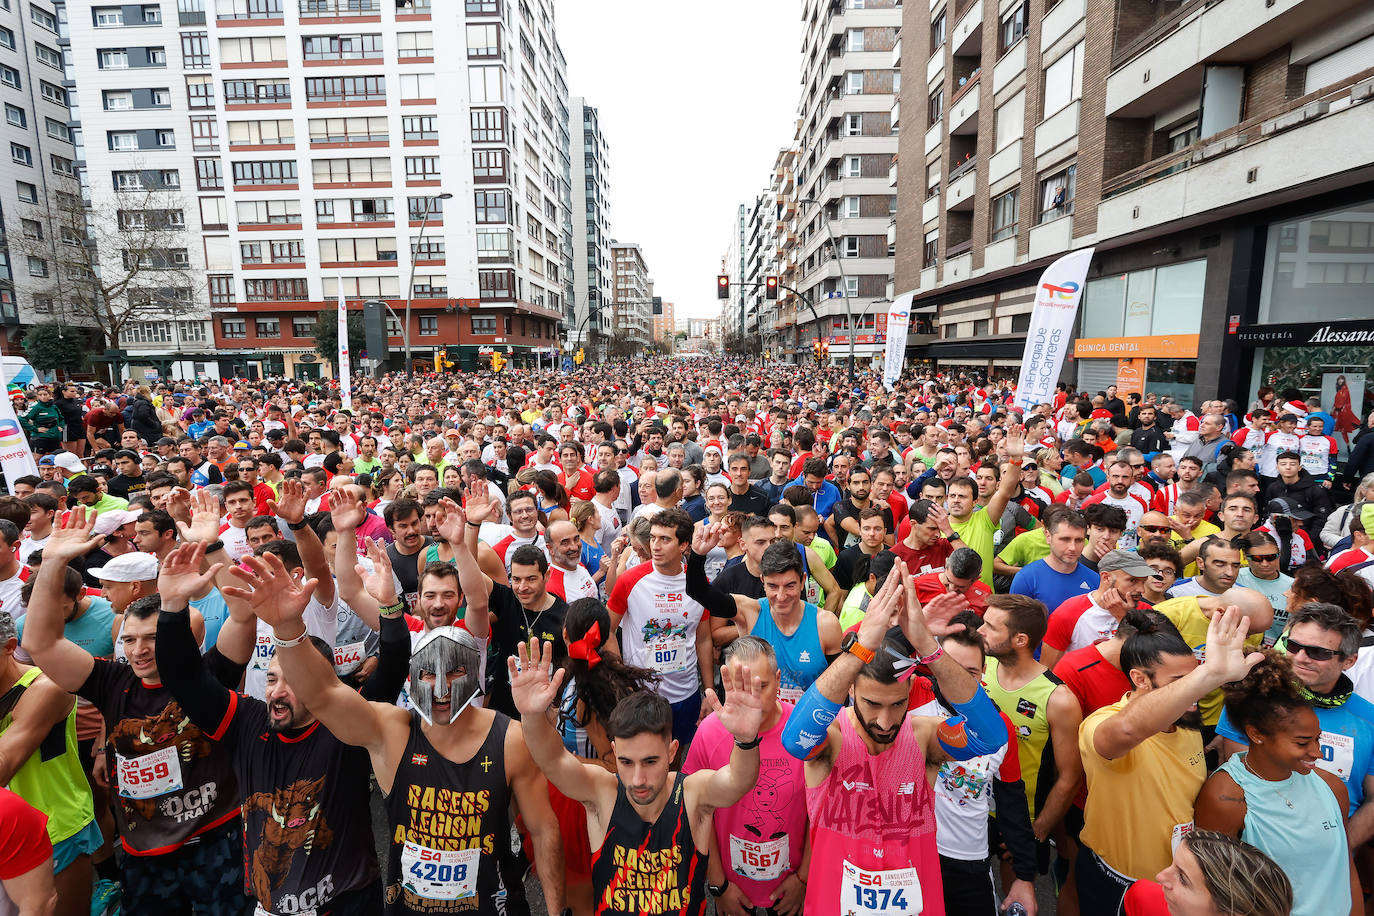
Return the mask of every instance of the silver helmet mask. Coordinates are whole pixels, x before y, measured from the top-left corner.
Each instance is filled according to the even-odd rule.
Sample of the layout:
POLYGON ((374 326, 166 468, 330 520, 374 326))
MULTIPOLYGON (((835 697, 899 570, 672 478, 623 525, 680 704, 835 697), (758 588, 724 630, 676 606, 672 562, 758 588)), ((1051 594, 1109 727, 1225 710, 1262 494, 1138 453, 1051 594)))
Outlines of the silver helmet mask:
POLYGON ((454 721, 481 691, 481 665, 484 653, 481 643, 464 629, 452 626, 433 629, 420 639, 411 655, 408 692, 412 705, 427 725, 446 725, 454 721), (435 702, 447 704, 447 710, 436 720, 433 709, 435 702))

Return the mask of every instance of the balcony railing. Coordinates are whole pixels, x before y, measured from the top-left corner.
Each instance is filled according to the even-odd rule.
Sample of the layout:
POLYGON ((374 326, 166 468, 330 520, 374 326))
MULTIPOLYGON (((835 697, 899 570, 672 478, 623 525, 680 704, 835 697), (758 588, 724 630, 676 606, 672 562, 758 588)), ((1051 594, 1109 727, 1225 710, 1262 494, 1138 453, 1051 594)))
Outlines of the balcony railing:
POLYGON ((1173 10, 1168 12, 1166 3, 1156 3, 1155 8, 1161 13, 1156 21, 1135 37, 1114 48, 1111 60, 1111 69, 1115 69, 1177 29, 1196 12, 1210 5, 1215 0, 1186 0, 1173 10))
POLYGON ((302 19, 315 18, 381 15, 381 0, 299 0, 299 12, 302 19))
POLYGON ((969 171, 976 167, 978 157, 973 155, 952 167, 948 176, 947 182, 951 183, 969 171))

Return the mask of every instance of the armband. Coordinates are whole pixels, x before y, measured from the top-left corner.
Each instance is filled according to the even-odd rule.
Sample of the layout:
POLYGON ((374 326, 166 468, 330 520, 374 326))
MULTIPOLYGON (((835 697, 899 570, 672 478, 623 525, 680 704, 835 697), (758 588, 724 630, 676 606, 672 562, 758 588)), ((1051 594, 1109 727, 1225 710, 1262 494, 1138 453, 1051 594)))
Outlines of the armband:
POLYGON ((801 760, 808 760, 818 755, 826 743, 829 726, 842 709, 842 705, 828 699, 814 683, 797 702, 788 719, 782 737, 783 748, 792 756, 801 760))
POLYGON ((965 703, 950 703, 956 714, 941 722, 937 729, 937 739, 941 747, 955 760, 968 760, 995 752, 1007 743, 1007 730, 995 706, 980 686, 973 697, 965 703))

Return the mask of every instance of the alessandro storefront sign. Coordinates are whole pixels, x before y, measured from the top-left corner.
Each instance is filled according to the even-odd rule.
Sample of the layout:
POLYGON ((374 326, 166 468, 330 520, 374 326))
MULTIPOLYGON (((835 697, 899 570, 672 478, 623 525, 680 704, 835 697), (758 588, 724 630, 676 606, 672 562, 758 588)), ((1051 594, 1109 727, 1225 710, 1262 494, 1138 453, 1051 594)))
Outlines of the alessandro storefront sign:
POLYGON ((1235 333, 1241 345, 1251 347, 1349 346, 1374 346, 1374 318, 1354 321, 1269 325, 1240 326, 1235 333))

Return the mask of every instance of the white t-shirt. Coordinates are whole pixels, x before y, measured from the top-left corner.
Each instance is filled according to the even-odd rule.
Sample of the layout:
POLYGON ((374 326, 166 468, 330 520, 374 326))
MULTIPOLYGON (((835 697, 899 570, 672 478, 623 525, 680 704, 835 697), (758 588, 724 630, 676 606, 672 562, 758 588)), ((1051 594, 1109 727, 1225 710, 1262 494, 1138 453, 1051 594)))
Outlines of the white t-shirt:
MULTIPOLYGON (((244 694, 262 700, 265 696, 267 667, 275 650, 272 628, 258 619, 254 651, 245 674, 244 694)), ((319 638, 333 646, 336 639, 337 629, 338 599, 336 588, 335 598, 327 607, 312 596, 303 616, 309 634, 319 638)))
POLYGON ((547 582, 547 590, 561 598, 568 604, 581 598, 599 598, 599 589, 586 567, 580 564, 573 570, 566 570, 555 564, 550 564, 547 582))
POLYGON ((21 593, 24 582, 20 575, 26 567, 21 566, 19 571, 13 576, 0 582, 0 611, 9 612, 16 621, 24 615, 24 609, 21 599, 21 593))
POLYGON ((598 543, 604 553, 609 555, 613 542, 619 535, 622 525, 615 506, 604 506, 594 500, 600 519, 600 525, 597 536, 598 543))
MULTIPOLYGON (((995 752, 965 761, 948 761, 940 767, 934 783, 937 848, 941 856, 963 860, 980 860, 987 857, 988 839, 988 816, 992 801, 993 783, 997 778, 1009 748, 1016 745, 1009 741, 995 752)), ((947 718, 951 714, 932 699, 910 714, 947 718)))
POLYGON ((20 563, 27 565, 28 559, 33 552, 44 548, 51 535, 40 539, 36 539, 31 537, 26 534, 21 540, 18 549, 18 555, 20 563))
POLYGON ((699 692, 696 645, 697 626, 706 622, 706 613, 703 607, 685 594, 685 571, 673 576, 658 573, 652 562, 644 562, 619 577, 608 603, 611 614, 621 614, 622 645, 626 663, 655 670, 660 678, 658 692, 672 703, 686 700, 699 692))

